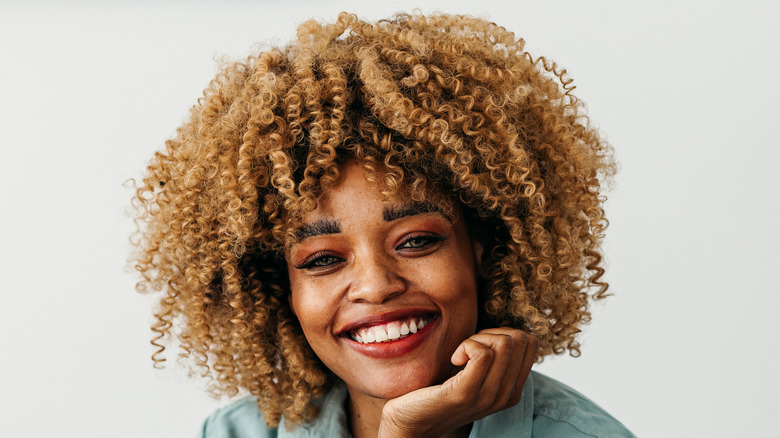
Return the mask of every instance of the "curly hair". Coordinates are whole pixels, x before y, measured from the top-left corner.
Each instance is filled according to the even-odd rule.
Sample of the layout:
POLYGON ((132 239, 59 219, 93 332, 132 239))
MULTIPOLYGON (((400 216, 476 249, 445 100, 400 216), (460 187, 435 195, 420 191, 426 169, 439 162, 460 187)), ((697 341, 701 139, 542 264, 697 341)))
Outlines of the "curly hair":
POLYGON ((399 190, 421 199, 432 186, 453 194, 466 211, 469 227, 486 248, 479 295, 483 325, 519 327, 540 338, 537 361, 550 354, 579 354, 578 327, 590 319, 589 301, 606 297, 600 244, 606 225, 601 184, 615 174, 611 148, 588 123, 583 104, 573 96, 571 81, 556 64, 524 52, 524 41, 497 24, 466 16, 401 14, 375 23, 360 21, 355 15, 341 13, 334 25, 309 21, 298 27, 297 42, 229 65, 211 82, 165 150, 154 155, 132 202, 138 209, 137 251, 130 259, 141 276, 137 290, 161 292, 153 339, 155 365, 163 363, 166 339, 178 334, 182 357, 192 358, 202 375, 210 377, 213 391, 234 395, 242 388, 255 396, 269 426, 276 426, 283 415, 291 425, 310 420, 317 414, 310 401, 326 392, 335 379, 312 352, 288 303, 289 288, 284 251, 299 218, 316 207, 316 198, 337 179, 344 161, 357 158, 368 171, 380 176, 383 190, 391 195, 399 190))

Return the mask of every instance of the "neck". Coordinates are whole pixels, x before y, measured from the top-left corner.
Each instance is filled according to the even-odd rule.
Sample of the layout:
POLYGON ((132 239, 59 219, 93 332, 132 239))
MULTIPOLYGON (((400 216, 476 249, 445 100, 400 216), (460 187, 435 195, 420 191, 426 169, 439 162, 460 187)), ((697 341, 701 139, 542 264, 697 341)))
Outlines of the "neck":
POLYGON ((373 438, 377 436, 380 423, 382 410, 388 400, 371 397, 353 390, 349 387, 349 396, 347 402, 349 425, 351 433, 354 438, 373 438))
MULTIPOLYGON (((349 396, 346 402, 348 414, 349 426, 352 437, 357 438, 373 438, 377 437, 383 409, 388 400, 372 397, 354 390, 350 387, 348 387, 349 396)), ((445 434, 440 438, 467 438, 471 429, 471 422, 445 434)))

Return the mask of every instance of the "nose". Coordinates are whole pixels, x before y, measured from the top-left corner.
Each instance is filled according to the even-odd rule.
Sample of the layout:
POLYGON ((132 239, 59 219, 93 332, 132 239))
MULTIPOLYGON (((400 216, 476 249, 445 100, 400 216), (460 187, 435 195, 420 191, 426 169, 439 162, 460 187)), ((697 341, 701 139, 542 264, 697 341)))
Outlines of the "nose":
POLYGON ((390 257, 384 257, 375 253, 369 255, 357 256, 353 266, 353 279, 347 296, 351 301, 381 304, 398 295, 403 294, 407 287, 407 284, 400 272, 397 262, 390 257))

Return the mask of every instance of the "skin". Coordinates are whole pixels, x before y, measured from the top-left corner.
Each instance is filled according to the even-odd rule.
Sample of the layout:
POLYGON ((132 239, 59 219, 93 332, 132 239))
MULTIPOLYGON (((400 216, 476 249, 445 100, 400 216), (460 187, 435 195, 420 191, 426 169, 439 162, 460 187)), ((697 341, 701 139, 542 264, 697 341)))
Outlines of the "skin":
POLYGON ((454 219, 435 208, 411 208, 414 204, 402 198, 384 199, 377 186, 367 181, 359 163, 353 161, 343 165, 342 180, 318 199, 317 209, 304 217, 305 233, 289 249, 287 260, 291 289, 291 305, 312 348, 325 365, 346 383, 349 394, 348 408, 353 436, 467 436, 471 422, 517 403, 530 370, 538 343, 534 337, 518 330, 506 328, 486 330, 475 334, 477 322, 477 282, 478 262, 482 254, 481 246, 471 239, 459 212, 454 219), (409 315, 433 319, 426 328, 400 341, 378 344, 361 344, 350 338, 348 329, 393 319, 402 319, 409 315))

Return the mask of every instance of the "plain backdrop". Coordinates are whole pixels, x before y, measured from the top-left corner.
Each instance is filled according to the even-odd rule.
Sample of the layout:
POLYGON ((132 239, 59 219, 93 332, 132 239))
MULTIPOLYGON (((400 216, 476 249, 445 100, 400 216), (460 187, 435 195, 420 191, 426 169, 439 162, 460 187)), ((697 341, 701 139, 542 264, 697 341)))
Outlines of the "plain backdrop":
POLYGON ((287 44, 294 36, 297 25, 309 18, 333 21, 342 9, 372 20, 414 9, 472 14, 495 21, 524 38, 531 53, 551 58, 567 69, 595 124, 615 148, 621 169, 608 201, 607 276, 614 296, 594 308, 593 322, 583 330, 583 356, 550 358, 536 368, 587 394, 640 436, 776 437, 780 368, 778 333, 780 243, 778 190, 780 77, 778 9, 774 2, 487 1, 299 2, 291 1, 0 3, 0 254, 0 435, 4 437, 195 437, 204 417, 228 400, 214 400, 172 360, 164 372, 152 369, 149 325, 153 299, 134 292, 135 275, 125 267, 133 225, 126 213, 132 193, 124 181, 141 175, 148 159, 173 134, 216 71, 218 58, 238 59, 269 45, 287 44))

